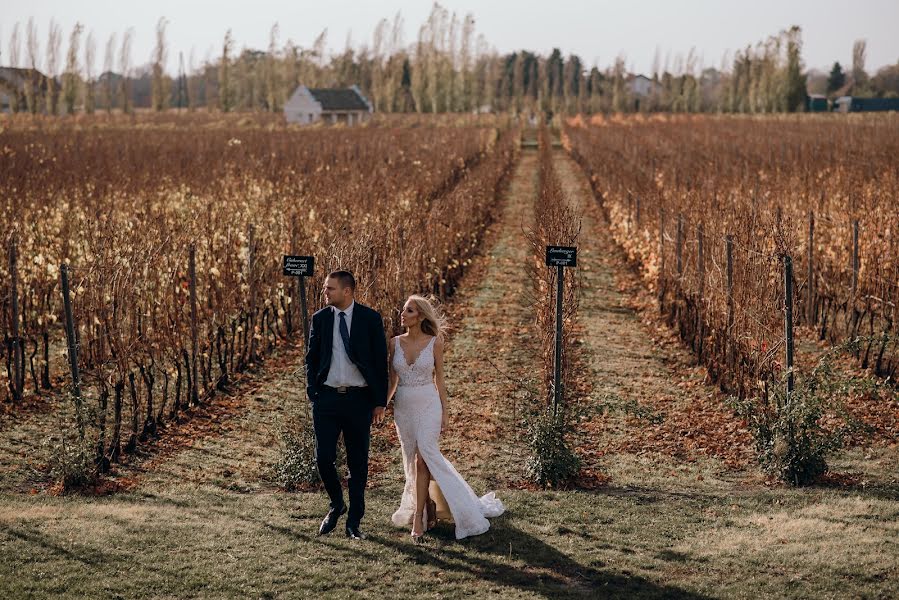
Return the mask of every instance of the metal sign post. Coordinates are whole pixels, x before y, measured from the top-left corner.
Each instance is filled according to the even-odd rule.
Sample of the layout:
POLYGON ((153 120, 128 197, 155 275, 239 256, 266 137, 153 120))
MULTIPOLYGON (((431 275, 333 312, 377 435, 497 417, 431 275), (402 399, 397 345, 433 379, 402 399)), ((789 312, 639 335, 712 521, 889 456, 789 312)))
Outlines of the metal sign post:
POLYGON ((300 298, 304 337, 304 348, 308 343, 309 329, 307 311, 307 301, 305 285, 305 278, 313 275, 314 269, 314 257, 310 256, 301 256, 283 255, 283 275, 297 277, 298 283, 298 294, 300 298))
POLYGON ((564 281, 564 267, 577 267, 577 248, 565 246, 546 246, 546 265, 557 269, 557 277, 555 317, 554 372, 553 390, 554 396, 553 414, 557 415, 558 407, 562 400, 562 385, 561 381, 562 359, 563 303, 564 281))

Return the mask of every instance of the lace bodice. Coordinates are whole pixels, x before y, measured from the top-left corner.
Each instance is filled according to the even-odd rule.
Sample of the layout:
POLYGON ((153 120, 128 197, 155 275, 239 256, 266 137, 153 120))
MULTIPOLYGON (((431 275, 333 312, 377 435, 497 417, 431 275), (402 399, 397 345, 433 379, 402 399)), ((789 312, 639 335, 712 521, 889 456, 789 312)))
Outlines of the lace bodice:
POLYGON ((433 347, 436 337, 432 337, 412 364, 408 364, 402 345, 397 337, 395 341, 395 349, 393 357, 393 367, 399 378, 399 386, 419 386, 433 384, 434 360, 433 347))

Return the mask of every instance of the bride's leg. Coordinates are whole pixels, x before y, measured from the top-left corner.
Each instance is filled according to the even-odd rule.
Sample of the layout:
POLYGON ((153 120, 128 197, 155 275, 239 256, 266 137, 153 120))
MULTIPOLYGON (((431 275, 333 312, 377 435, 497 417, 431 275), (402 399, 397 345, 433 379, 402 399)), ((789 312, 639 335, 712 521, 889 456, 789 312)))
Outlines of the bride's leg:
POLYGON ((430 473, 425 461, 420 454, 416 453, 415 465, 416 469, 416 476, 415 480, 416 486, 416 491, 415 498, 416 502, 415 511, 413 519, 413 535, 420 535, 424 529, 422 519, 422 514, 428 500, 428 491, 430 479, 430 473))

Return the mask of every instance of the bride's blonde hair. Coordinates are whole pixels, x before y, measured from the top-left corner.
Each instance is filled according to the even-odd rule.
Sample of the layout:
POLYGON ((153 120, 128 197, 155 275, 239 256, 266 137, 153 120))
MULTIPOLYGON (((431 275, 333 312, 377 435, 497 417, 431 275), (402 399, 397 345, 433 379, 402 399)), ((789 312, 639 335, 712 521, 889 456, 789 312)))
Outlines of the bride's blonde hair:
POLYGON ((409 296, 408 301, 414 302, 422 319, 421 324, 421 328, 424 333, 434 336, 445 336, 447 329, 447 321, 436 299, 430 298, 415 294, 409 296))

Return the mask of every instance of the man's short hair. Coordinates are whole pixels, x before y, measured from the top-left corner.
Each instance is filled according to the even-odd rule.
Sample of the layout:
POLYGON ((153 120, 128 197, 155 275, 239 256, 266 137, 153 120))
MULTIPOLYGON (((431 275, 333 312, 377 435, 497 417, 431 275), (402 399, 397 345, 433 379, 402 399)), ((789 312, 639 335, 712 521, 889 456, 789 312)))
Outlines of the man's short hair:
POLYGON ((329 273, 328 278, 338 280, 341 289, 349 287, 355 292, 356 282, 354 277, 351 272, 344 270, 336 270, 329 273))

